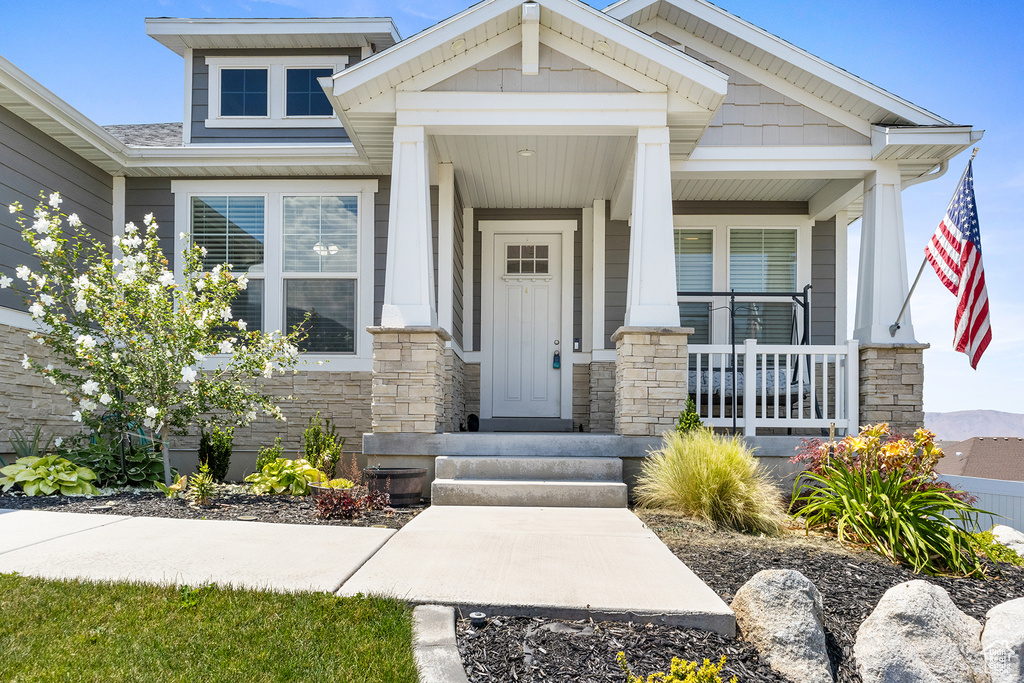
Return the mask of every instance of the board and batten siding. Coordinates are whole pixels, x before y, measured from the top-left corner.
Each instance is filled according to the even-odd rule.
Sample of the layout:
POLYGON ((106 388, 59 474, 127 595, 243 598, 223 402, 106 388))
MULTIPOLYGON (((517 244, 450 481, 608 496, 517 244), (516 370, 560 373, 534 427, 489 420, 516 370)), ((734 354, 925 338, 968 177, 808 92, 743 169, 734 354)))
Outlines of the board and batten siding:
POLYGON ((688 47, 684 53, 728 75, 728 90, 722 105, 709 124, 708 128, 698 144, 706 146, 843 145, 870 145, 870 139, 836 121, 813 110, 744 75, 739 73, 688 47))
POLYGON ((837 274, 835 218, 827 221, 816 221, 812 229, 811 279, 812 290, 811 295, 811 344, 832 344, 845 341, 836 339, 836 278, 837 274))
POLYGON ((611 340, 612 334, 624 324, 628 276, 630 226, 626 220, 610 220, 610 205, 609 216, 606 220, 605 233, 605 335, 602 348, 614 350, 615 344, 611 340))
MULTIPOLYGON (((174 220, 174 196, 171 191, 171 180, 164 178, 137 178, 127 177, 125 181, 125 222, 133 222, 138 226, 143 226, 145 214, 152 213, 158 225, 158 235, 160 247, 169 262, 169 268, 173 271, 176 259, 174 248, 175 225, 174 220)), ((182 228, 187 231, 187 226, 182 228)))
MULTIPOLYGON (((59 209, 66 214, 76 213, 93 234, 109 246, 112 232, 113 181, 109 174, 45 134, 6 108, 0 107, 0 206, 4 207, 16 201, 21 202, 30 217, 39 199, 39 192, 59 191, 65 200, 59 209)), ((39 266, 23 236, 15 216, 4 209, 0 214, 0 272, 12 277, 17 266, 26 265, 33 269, 39 266)), ((12 288, 0 290, 0 306, 24 311, 22 299, 12 288)))
POLYGON ((207 128, 205 122, 209 114, 209 68, 206 62, 206 57, 215 57, 336 56, 347 55, 349 68, 360 60, 360 48, 340 48, 336 49, 238 50, 193 51, 192 72, 191 142, 212 144, 235 143, 334 143, 347 142, 349 138, 343 127, 309 128, 284 128, 278 127, 256 128, 207 128))
POLYGON ((452 337, 460 347, 464 347, 463 326, 463 318, 464 284, 463 279, 464 257, 463 241, 464 237, 463 210, 464 205, 457 184, 454 192, 453 215, 453 296, 452 337))

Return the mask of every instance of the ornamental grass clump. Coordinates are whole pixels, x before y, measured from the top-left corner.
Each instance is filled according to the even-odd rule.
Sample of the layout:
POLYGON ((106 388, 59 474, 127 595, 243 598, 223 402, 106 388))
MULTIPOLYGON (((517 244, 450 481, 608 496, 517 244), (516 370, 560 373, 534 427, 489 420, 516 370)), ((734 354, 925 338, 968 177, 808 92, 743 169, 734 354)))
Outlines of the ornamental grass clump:
POLYGON ((976 529, 979 515, 987 513, 956 497, 948 487, 937 486, 933 466, 942 455, 934 445, 934 435, 922 429, 911 439, 891 439, 887 424, 864 427, 859 435, 847 437, 829 452, 835 454, 799 476, 794 486, 793 505, 804 519, 806 528, 833 534, 841 544, 869 548, 894 562, 910 566, 916 573, 984 578, 985 569, 970 531, 976 529))
POLYGON ((716 435, 707 429, 697 429, 686 433, 666 432, 662 449, 652 452, 644 461, 635 491, 637 502, 642 507, 676 509, 712 524, 742 531, 776 534, 782 530, 786 519, 781 495, 740 437, 716 435))

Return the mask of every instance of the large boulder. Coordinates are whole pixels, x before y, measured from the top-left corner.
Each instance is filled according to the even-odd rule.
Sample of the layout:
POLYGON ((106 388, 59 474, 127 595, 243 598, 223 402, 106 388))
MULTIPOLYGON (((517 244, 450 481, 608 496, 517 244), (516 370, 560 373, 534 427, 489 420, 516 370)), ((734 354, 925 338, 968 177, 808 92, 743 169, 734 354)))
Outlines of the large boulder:
POLYGON ((742 638, 753 645, 772 668, 789 679, 803 683, 831 683, 833 679, 827 654, 823 622, 822 597, 812 582, 796 570, 764 570, 754 576, 738 590, 731 604, 742 638))
POLYGON ((960 611, 953 603, 943 588, 921 580, 913 580, 893 587, 885 593, 874 610, 858 629, 854 650, 857 666, 864 683, 990 683, 981 646, 981 624, 960 611))
POLYGON ((984 655, 992 683, 1019 683, 1024 680, 1024 598, 1018 598, 993 607, 986 615, 986 622, 981 640, 984 655))
POLYGON ((1002 544, 1013 550, 1022 557, 1024 557, 1024 532, 1019 531, 1011 527, 1003 525, 996 525, 990 530, 997 541, 1002 544))

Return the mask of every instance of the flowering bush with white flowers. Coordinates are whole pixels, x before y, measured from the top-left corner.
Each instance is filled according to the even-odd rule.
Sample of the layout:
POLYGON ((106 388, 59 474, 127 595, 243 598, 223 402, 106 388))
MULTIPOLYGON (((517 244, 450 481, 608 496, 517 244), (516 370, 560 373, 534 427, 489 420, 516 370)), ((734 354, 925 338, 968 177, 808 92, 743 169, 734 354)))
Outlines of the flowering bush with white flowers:
MULTIPOLYGON (((58 210, 63 199, 56 193, 43 197, 30 219, 20 216, 24 239, 30 244, 40 263, 37 271, 21 265, 16 271, 29 312, 42 330, 28 334, 60 361, 58 367, 25 355, 21 365, 34 370, 59 387, 71 403, 70 417, 96 431, 115 429, 117 437, 142 425, 161 437, 166 480, 170 484, 166 444, 171 433, 183 434, 196 425, 247 425, 261 413, 283 420, 280 408, 261 390, 260 381, 296 367, 301 330, 288 334, 247 331, 245 321, 234 318, 230 303, 247 285, 246 275, 234 276, 230 263, 202 271, 203 247, 193 247, 186 252, 177 279, 158 245, 157 224, 149 213, 142 229, 128 222, 123 235, 112 238, 119 259, 89 233, 75 213, 66 216, 58 210), (64 236, 64 220, 70 228, 71 237, 64 236)), ((15 280, 0 272, 0 288, 10 287, 15 280)), ((10 213, 24 213, 21 204, 10 205, 10 213)))

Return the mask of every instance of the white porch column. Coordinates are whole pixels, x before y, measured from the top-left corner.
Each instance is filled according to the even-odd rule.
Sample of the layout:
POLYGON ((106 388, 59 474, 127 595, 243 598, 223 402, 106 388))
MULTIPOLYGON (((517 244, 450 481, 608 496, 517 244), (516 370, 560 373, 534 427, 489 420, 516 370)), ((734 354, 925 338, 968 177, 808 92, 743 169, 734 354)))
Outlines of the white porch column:
POLYGON ((909 307, 894 338, 889 334, 889 327, 896 319, 908 292, 907 266, 902 214, 900 175, 897 166, 877 170, 866 179, 865 188, 857 288, 854 337, 864 344, 912 343, 916 342, 909 307))
POLYGON ((638 132, 633 192, 626 308, 624 325, 628 327, 645 326, 665 326, 678 327, 679 323, 675 276, 670 158, 669 151, 669 131, 667 127, 640 128, 638 132))
POLYGON ((428 160, 425 132, 423 126, 395 126, 394 131, 394 145, 392 169, 384 299, 381 320, 381 327, 437 326, 437 314, 434 302, 433 248, 432 241, 428 160))

